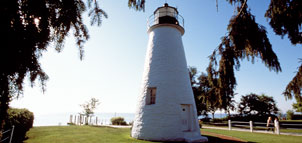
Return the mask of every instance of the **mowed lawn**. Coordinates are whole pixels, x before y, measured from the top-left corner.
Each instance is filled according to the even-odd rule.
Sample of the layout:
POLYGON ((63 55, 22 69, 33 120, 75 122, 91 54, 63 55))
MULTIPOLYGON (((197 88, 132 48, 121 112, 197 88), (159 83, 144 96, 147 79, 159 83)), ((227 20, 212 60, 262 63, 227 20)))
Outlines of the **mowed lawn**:
POLYGON ((28 143, 146 143, 146 141, 144 141, 136 140, 130 137, 130 129, 128 128, 118 128, 102 127, 80 126, 52 126, 48 127, 35 127, 31 129, 30 130, 27 134, 28 139, 23 142, 28 143))
POLYGON ((209 132, 213 133, 220 134, 237 138, 244 140, 248 142, 263 143, 302 143, 302 136, 294 136, 280 135, 261 133, 254 133, 238 131, 219 130, 215 129, 201 129, 201 133, 205 132, 209 132))
MULTIPOLYGON (((79 126, 52 126, 50 127, 34 127, 27 133, 28 139, 23 142, 28 143, 152 143, 147 141, 137 140, 130 137, 130 128, 119 128, 101 127, 79 126)), ((302 137, 267 134, 233 131, 210 129, 202 129, 201 132, 210 139, 209 143, 213 143, 217 141, 222 142, 229 142, 233 143, 232 141, 226 140, 222 140, 212 135, 206 134, 205 132, 209 132, 238 138, 247 142, 264 143, 302 143, 302 137)))

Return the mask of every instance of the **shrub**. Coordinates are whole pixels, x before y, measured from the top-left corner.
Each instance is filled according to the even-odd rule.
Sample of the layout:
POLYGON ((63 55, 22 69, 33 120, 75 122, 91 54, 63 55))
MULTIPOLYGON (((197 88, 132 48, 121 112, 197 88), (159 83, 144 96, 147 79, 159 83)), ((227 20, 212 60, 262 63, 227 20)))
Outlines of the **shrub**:
POLYGON ((6 130, 11 129, 13 125, 15 126, 13 136, 12 142, 15 143, 22 143, 26 136, 26 132, 33 126, 34 117, 33 113, 26 109, 9 108, 8 111, 8 116, 5 120, 4 130, 6 130))
POLYGON ((224 121, 228 121, 229 117, 225 117, 223 118, 219 118, 211 119, 213 122, 220 123, 224 121))
POLYGON ((301 114, 299 115, 295 114, 294 116, 293 114, 292 120, 302 120, 302 115, 301 114))
POLYGON ((127 125, 126 120, 125 122, 123 117, 114 117, 112 118, 111 119, 111 124, 114 125, 127 125))
POLYGON ((70 126, 77 125, 75 123, 68 123, 66 124, 70 126))
POLYGON ((230 120, 235 121, 242 121, 247 122, 251 121, 258 122, 267 122, 268 117, 271 116, 272 118, 273 119, 277 117, 276 115, 261 115, 263 116, 257 115, 243 115, 237 114, 235 115, 231 115, 230 120))
POLYGON ((199 126, 201 130, 203 122, 202 120, 198 120, 199 126))
POLYGON ((210 119, 209 117, 205 117, 199 120, 205 122, 210 122, 211 117, 210 119))
POLYGON ((286 118, 287 116, 287 120, 292 120, 294 115, 294 112, 291 110, 289 110, 285 113, 287 114, 286 118))
POLYGON ((128 123, 130 126, 133 126, 134 121, 132 121, 128 123))

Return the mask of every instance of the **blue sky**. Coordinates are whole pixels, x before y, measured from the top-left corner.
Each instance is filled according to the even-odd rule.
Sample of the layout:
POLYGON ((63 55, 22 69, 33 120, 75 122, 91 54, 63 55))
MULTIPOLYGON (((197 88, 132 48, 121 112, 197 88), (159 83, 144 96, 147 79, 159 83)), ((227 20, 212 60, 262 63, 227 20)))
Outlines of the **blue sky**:
MULTIPOLYGON (((108 19, 103 19, 101 27, 93 26, 89 26, 89 20, 85 12, 84 18, 90 33, 90 39, 84 46, 85 51, 84 60, 80 61, 79 56, 79 52, 75 45, 75 41, 71 34, 66 40, 63 52, 57 53, 52 46, 45 52, 40 60, 43 68, 50 78, 47 84, 47 89, 44 95, 38 85, 31 89, 29 82, 25 82, 24 96, 14 100, 10 105, 14 107, 27 108, 37 114, 59 113, 72 112, 80 112, 81 109, 79 105, 93 97, 100 99, 101 103, 96 112, 123 112, 132 113, 135 111, 137 98, 139 96, 148 37, 147 30, 147 20, 157 7, 164 5, 165 0, 147 0, 145 12, 138 12, 127 7, 128 0, 100 0, 99 3, 101 8, 106 11, 109 16, 108 19)), ((267 28, 268 36, 281 64, 282 72, 278 74, 270 71, 264 65, 260 59, 256 59, 254 64, 246 60, 242 60, 240 71, 236 72, 237 83, 236 94, 235 101, 239 101, 241 95, 245 95, 250 93, 263 94, 273 96, 282 112, 289 110, 294 100, 286 101, 282 94, 287 84, 293 77, 299 65, 298 58, 302 58, 302 49, 301 45, 292 45, 286 37, 282 38, 274 34, 264 15, 269 3, 268 1, 248 1, 248 4, 256 18, 256 21, 267 28)), ((226 30, 229 20, 234 13, 234 6, 226 4, 225 0, 218 0, 218 12, 216 8, 216 1, 212 0, 168 0, 169 5, 177 7, 179 12, 185 18, 185 33, 183 37, 183 41, 188 65, 196 67, 200 71, 205 72, 209 62, 208 57, 219 44, 221 37, 226 35, 226 30)))

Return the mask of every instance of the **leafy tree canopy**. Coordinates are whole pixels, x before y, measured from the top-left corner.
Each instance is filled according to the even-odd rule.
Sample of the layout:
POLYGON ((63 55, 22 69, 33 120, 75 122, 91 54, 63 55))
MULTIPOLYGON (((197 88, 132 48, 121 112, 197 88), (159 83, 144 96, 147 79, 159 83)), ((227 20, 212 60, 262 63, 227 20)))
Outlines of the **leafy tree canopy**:
MULTIPOLYGON (((296 74, 290 82, 286 87, 285 91, 283 92, 285 93, 283 93, 287 100, 288 99, 292 99, 292 97, 295 97, 296 101, 297 101, 301 100, 302 96, 301 97, 302 83, 302 64, 301 65, 298 70, 296 74)), ((302 63, 302 60, 301 58, 300 61, 302 63)))
POLYGON ((89 117, 94 114, 94 111, 100 103, 98 99, 94 98, 92 98, 87 102, 85 103, 80 105, 83 109, 82 114, 83 114, 87 117, 89 117))
POLYGON ((276 106, 276 104, 273 98, 274 97, 270 97, 263 94, 261 95, 259 95, 252 93, 245 96, 242 96, 241 100, 238 106, 238 110, 240 114, 251 115, 258 115, 262 116, 267 115, 271 115, 272 113, 276 114, 277 113, 279 109, 276 106))
POLYGON ((195 103, 197 110, 197 115, 203 115, 207 116, 207 112, 209 112, 209 111, 206 105, 202 100, 200 96, 201 94, 201 92, 199 84, 198 84, 199 82, 197 78, 198 78, 197 76, 198 72, 196 68, 194 67, 189 67, 188 69, 189 71, 189 75, 190 79, 193 92, 195 101, 195 103))
POLYGON ((219 109, 223 109, 229 113, 230 110, 234 110, 235 108, 234 103, 233 96, 230 96, 221 98, 217 84, 218 83, 218 79, 208 75, 204 73, 201 73, 198 77, 197 74, 197 69, 192 67, 189 67, 189 71, 190 75, 191 83, 195 99, 198 115, 207 115, 208 112, 211 112, 213 117, 215 112, 219 109))
MULTIPOLYGON (((240 66, 240 60, 247 59, 253 62, 256 57, 259 57, 268 68, 273 71, 280 72, 281 70, 280 64, 276 55, 273 50, 269 40, 267 37, 265 28, 255 22, 255 18, 250 12, 245 1, 238 9, 238 14, 232 17, 229 24, 227 28, 228 32, 227 36, 222 37, 222 42, 210 57, 210 63, 208 68, 212 71, 213 75, 216 75, 218 79, 220 90, 221 95, 230 95, 234 94, 234 90, 236 86, 236 79, 234 73, 234 69, 239 70, 240 66), (217 59, 220 59, 218 64, 217 59)), ((237 1, 229 1, 233 3, 237 1)))
POLYGON ((272 27, 277 35, 285 36, 287 34, 289 39, 291 40, 292 44, 301 44, 302 42, 302 33, 301 29, 302 17, 302 1, 300 0, 271 0, 271 2, 268 9, 265 14, 265 16, 269 19, 269 23, 272 27))
POLYGON ((44 50, 45 52, 52 41, 55 45, 55 49, 59 52, 63 49, 65 38, 69 33, 72 28, 73 30, 73 34, 80 52, 80 59, 83 59, 83 45, 89 38, 88 30, 83 22, 82 16, 83 12, 87 10, 91 19, 91 25, 95 24, 100 25, 103 16, 107 18, 107 14, 103 10, 99 8, 97 1, 87 0, 85 4, 83 0, 2 0, 0 7, 0 31, 3 36, 0 40, 2 46, 0 49, 0 132, 2 129, 3 121, 6 116, 6 112, 8 108, 9 101, 12 96, 22 94, 24 77, 28 76, 33 87, 35 79, 38 79, 43 91, 45 90, 45 82, 47 81, 48 77, 41 67, 39 60, 44 50))
MULTIPOLYGON (((234 5, 237 9, 237 14, 232 17, 227 28, 228 32, 226 36, 223 36, 220 44, 210 57, 210 63, 207 69, 211 71, 209 75, 211 77, 212 75, 218 78, 218 83, 220 96, 232 96, 237 83, 234 73, 234 69, 239 70, 240 66, 240 60, 246 59, 251 60, 253 64, 255 58, 260 58, 267 68, 276 72, 281 72, 281 67, 277 56, 273 50, 267 35, 265 27, 255 22, 255 17, 248 8, 247 0, 226 0, 229 4, 234 5)), ((270 25, 276 34, 281 36, 282 38, 287 34, 292 44, 302 44, 302 33, 301 29, 302 17, 302 0, 271 0, 268 8, 264 16, 268 19, 270 25)), ((301 97, 302 83, 302 65, 300 65, 299 70, 290 83, 288 84, 284 93, 285 97, 291 99, 293 95, 297 100, 297 97, 301 97)), ((128 0, 129 7, 135 8, 137 10, 143 10, 146 2, 145 0, 128 0)))
POLYGON ((287 120, 292 120, 294 115, 294 111, 293 110, 289 110, 286 112, 286 116, 287 120))
POLYGON ((295 103, 292 105, 294 110, 297 112, 298 112, 302 113, 302 98, 299 98, 296 103, 295 103))

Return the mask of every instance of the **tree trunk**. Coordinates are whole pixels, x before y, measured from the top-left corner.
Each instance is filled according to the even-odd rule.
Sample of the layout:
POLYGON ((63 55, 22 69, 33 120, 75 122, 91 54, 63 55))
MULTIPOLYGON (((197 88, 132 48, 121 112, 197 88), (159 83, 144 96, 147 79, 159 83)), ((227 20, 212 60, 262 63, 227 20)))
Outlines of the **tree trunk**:
POLYGON ((7 80, 2 80, 4 81, 0 81, 0 139, 2 138, 2 134, 4 126, 4 122, 7 116, 7 112, 9 105, 9 91, 7 80))
POLYGON ((216 112, 212 112, 212 118, 214 122, 214 113, 216 112))

